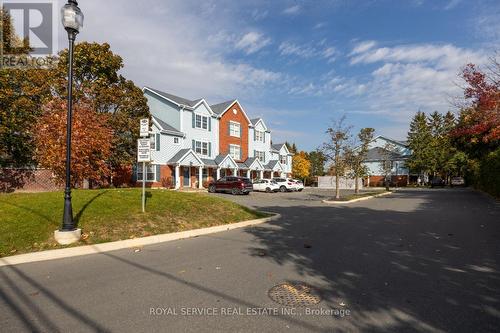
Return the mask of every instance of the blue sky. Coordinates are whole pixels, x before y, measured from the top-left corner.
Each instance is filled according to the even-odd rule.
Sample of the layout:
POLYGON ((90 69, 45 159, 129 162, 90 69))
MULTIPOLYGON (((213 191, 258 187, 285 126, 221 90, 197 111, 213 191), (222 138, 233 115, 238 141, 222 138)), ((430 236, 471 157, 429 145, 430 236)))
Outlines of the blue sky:
MULTIPOLYGON (((296 142, 300 149, 313 150, 325 140, 324 132, 331 121, 345 114, 355 131, 362 127, 373 126, 378 133, 399 139, 405 139, 409 120, 417 110, 445 112, 453 108, 452 103, 460 94, 458 71, 468 62, 485 64, 494 51, 500 49, 500 1, 436 0, 390 0, 270 1, 196 1, 186 0, 138 2, 134 0, 108 1, 86 0, 79 3, 85 15, 85 26, 77 40, 109 42, 113 50, 124 58, 123 74, 141 86, 146 85, 191 99, 203 97, 212 105, 236 97, 251 117, 262 116, 272 129, 275 142, 286 140, 296 142)), ((63 32, 60 45, 65 45, 63 32)))

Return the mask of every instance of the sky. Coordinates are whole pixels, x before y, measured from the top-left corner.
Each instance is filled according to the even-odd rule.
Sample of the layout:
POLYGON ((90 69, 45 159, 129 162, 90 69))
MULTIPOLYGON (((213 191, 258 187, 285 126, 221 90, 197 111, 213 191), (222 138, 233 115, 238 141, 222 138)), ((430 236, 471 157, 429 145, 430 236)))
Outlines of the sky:
MULTIPOLYGON (((354 134, 362 127, 374 127, 377 135, 385 135, 395 139, 405 139, 411 117, 418 111, 456 111, 453 101, 461 95, 460 69, 469 62, 484 66, 500 45, 500 1, 441 0, 278 0, 272 1, 250 0, 203 0, 151 0, 147 1, 125 0, 116 1, 82 0, 78 2, 85 16, 84 26, 76 41, 108 42, 115 53, 123 57, 124 65, 122 74, 140 87, 148 86, 190 99, 204 98, 210 105, 237 98, 250 118, 262 117, 272 130, 273 142, 294 141, 300 150, 315 150, 326 140, 325 131, 333 121, 345 115, 347 123, 352 124, 354 134)), ((66 37, 61 27, 59 46, 67 44, 66 37)))

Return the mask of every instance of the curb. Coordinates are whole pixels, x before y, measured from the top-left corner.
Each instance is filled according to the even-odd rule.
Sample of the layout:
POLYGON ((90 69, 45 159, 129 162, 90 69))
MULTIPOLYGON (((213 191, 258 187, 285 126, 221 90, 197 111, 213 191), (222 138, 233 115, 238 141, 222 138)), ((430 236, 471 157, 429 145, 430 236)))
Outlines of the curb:
POLYGON ((22 254, 0 258, 0 267, 5 266, 59 259, 101 253, 122 249, 131 248, 160 243, 184 239, 236 229, 259 224, 275 220, 281 218, 281 214, 262 211, 264 213, 273 214, 273 216, 257 219, 222 225, 204 228, 150 236, 104 243, 51 250, 22 254))
POLYGON ((323 203, 330 204, 341 204, 352 203, 378 197, 394 193, 391 191, 387 192, 385 192, 383 193, 365 197, 355 199, 347 201, 336 201, 322 200, 323 203))

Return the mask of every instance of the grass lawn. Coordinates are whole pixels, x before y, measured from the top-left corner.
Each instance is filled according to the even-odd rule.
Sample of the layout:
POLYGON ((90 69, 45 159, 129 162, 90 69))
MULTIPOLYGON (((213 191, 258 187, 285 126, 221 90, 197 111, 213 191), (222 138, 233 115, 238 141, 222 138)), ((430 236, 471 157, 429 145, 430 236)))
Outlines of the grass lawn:
MULTIPOLYGON (((266 215, 217 197, 202 193, 186 193, 163 190, 147 190, 146 213, 141 213, 141 189, 102 189, 100 190, 76 190, 72 192, 73 211, 74 217, 83 233, 82 240, 75 245, 91 244, 179 231, 232 223, 266 216, 266 215)), ((0 257, 21 253, 61 247, 54 241, 53 232, 60 227, 63 213, 63 192, 46 192, 44 193, 22 193, 0 194, 0 257)))
POLYGON ((344 196, 343 197, 342 193, 340 199, 335 199, 334 197, 327 200, 332 201, 348 201, 360 198, 371 196, 384 193, 388 191, 384 190, 375 190, 377 191, 373 191, 361 192, 357 194, 353 193, 354 194, 348 194, 344 196))

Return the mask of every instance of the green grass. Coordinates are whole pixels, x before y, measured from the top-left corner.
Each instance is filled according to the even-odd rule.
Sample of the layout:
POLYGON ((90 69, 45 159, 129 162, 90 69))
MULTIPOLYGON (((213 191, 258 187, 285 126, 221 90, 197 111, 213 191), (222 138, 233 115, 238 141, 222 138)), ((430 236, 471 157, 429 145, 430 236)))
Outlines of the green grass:
MULTIPOLYGON (((102 189, 100 190, 76 190, 72 192, 73 210, 74 217, 83 233, 82 240, 75 245, 92 244, 144 236, 181 231, 230 223, 263 217, 266 215, 217 197, 201 193, 186 193, 163 190, 147 190, 146 213, 141 213, 141 189, 102 189)), ((60 247, 53 238, 53 232, 60 227, 63 213, 63 192, 45 192, 43 193, 24 193, 0 194, 0 257, 16 254, 60 247)))
POLYGON ((377 191, 361 192, 357 194, 350 194, 343 196, 339 197, 341 198, 339 199, 332 198, 328 200, 335 201, 348 201, 360 198, 367 197, 375 195, 380 194, 387 192, 386 190, 379 190, 377 191))

